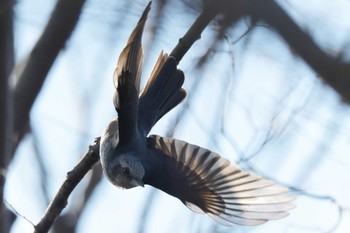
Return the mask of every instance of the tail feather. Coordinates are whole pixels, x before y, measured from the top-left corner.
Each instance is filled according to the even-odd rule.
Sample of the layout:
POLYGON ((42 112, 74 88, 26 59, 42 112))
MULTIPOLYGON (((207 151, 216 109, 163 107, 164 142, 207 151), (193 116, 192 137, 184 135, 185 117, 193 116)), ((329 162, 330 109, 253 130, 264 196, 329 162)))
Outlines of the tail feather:
POLYGON ((120 105, 127 105, 133 102, 137 102, 139 93, 140 85, 140 80, 142 65, 143 56, 142 45, 142 37, 143 31, 147 17, 148 13, 150 9, 151 2, 149 2, 144 11, 136 26, 129 37, 127 44, 119 56, 117 66, 114 72, 113 76, 113 80, 116 90, 114 98, 114 104, 116 109, 119 110, 122 106, 120 105))
POLYGON ((172 57, 168 57, 167 53, 161 52, 149 79, 139 99, 139 114, 138 129, 145 135, 147 135, 156 122, 168 112, 180 103, 186 96, 186 91, 182 87, 184 80, 184 75, 182 71, 177 68, 177 61, 172 57))
POLYGON ((133 139, 137 134, 137 128, 138 106, 140 83, 140 79, 143 53, 142 50, 142 34, 150 7, 151 1, 146 7, 140 19, 131 34, 124 49, 119 57, 117 67, 114 72, 113 81, 116 88, 113 99, 114 106, 118 113, 119 125, 120 143, 127 142, 133 139))

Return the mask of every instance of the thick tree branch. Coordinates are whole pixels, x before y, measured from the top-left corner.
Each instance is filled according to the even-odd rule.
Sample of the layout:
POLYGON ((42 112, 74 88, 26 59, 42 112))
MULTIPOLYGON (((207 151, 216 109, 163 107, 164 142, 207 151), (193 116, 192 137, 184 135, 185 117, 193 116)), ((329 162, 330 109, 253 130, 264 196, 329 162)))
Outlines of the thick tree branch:
POLYGON ((250 10, 249 14, 253 17, 264 21, 273 27, 292 49, 316 72, 320 75, 322 79, 332 87, 336 91, 348 102, 350 102, 350 63, 345 63, 329 55, 321 49, 307 33, 302 30, 280 6, 273 0, 267 0, 263 1, 257 0, 251 0, 249 10, 250 10))
POLYGON ((24 69, 19 78, 14 90, 15 112, 14 126, 15 134, 13 140, 15 150, 22 137, 27 132, 29 117, 29 113, 34 102, 39 92, 52 65, 74 29, 78 21, 85 0, 59 0, 43 33, 30 54, 29 59, 24 69))
POLYGON ((8 210, 4 204, 4 189, 6 178, 8 164, 10 160, 11 145, 10 140, 10 135, 12 135, 12 125, 11 121, 12 117, 12 93, 9 92, 8 79, 9 75, 14 65, 13 27, 13 0, 5 0, 0 2, 0 232, 9 232, 16 216, 12 212, 8 210))
POLYGON ((99 141, 97 141, 94 146, 90 146, 89 151, 85 155, 81 161, 74 167, 74 169, 67 173, 66 179, 61 186, 58 192, 48 207, 43 217, 40 221, 35 227, 35 233, 41 233, 48 232, 52 225, 56 219, 60 214, 67 204, 68 198, 71 193, 78 184, 92 167, 95 164, 99 161, 99 141))

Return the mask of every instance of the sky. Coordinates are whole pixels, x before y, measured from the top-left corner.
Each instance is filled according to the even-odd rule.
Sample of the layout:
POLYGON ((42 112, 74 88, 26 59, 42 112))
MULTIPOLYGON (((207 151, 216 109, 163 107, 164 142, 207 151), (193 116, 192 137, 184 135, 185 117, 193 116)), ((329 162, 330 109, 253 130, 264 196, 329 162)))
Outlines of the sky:
MULTIPOLYGON (((296 207, 287 218, 255 227, 243 227, 229 228, 216 225, 207 216, 194 214, 178 200, 150 187, 121 190, 114 187, 104 179, 99 184, 78 225, 78 232, 120 232, 131 233, 138 232, 140 220, 145 206, 149 209, 142 232, 207 232, 216 230, 220 232, 286 232, 290 233, 319 232, 347 233, 350 228, 350 156, 350 111, 335 92, 325 85, 305 63, 297 57, 273 31, 265 27, 258 27, 237 43, 229 44, 247 30, 246 21, 242 21, 228 33, 228 39, 219 45, 208 66, 199 71, 194 65, 210 45, 213 36, 212 27, 207 29, 179 65, 187 77, 184 86, 189 94, 184 102, 161 120, 152 130, 153 134, 167 135, 174 122, 179 121, 172 136, 215 151, 242 167, 284 185, 298 188, 296 207)), ((5 193, 6 200, 19 213, 33 223, 38 223, 47 206, 41 191, 41 177, 37 156, 41 156, 44 165, 47 169, 46 186, 50 201, 58 190, 67 172, 71 170, 96 137, 100 135, 108 122, 116 116, 112 102, 113 91, 112 74, 119 54, 147 1, 134 1, 126 13, 122 15, 122 5, 106 0, 100 1, 90 0, 85 7, 80 21, 66 47, 59 55, 31 112, 32 135, 27 135, 19 147, 9 169, 5 193), (35 151, 35 141, 39 146, 35 151)), ((344 59, 349 58, 350 2, 345 0, 329 1, 312 0, 308 1, 295 0, 279 1, 282 7, 330 54, 344 53, 344 59)), ((17 3, 15 9, 15 46, 17 63, 24 59, 40 35, 56 2, 52 0, 22 0, 17 3)), ((158 55, 162 49, 169 53, 194 20, 194 16, 185 15, 183 6, 172 10, 161 29, 157 42, 150 48, 150 29, 156 22, 154 12, 150 12, 144 35, 145 58, 142 84, 146 80, 158 55)), ((12 233, 32 232, 32 225, 20 216, 13 226, 12 233)), ((73 193, 68 208, 79 205, 79 196, 85 181, 73 193)))

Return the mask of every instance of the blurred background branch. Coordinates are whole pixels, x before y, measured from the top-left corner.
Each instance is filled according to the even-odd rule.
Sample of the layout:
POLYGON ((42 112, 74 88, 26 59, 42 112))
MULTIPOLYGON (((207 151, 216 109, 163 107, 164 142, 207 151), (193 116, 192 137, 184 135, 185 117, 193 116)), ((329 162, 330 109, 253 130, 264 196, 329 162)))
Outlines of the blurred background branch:
POLYGON ((57 2, 57 4, 41 36, 34 47, 26 61, 23 70, 19 75, 18 80, 12 80, 16 83, 14 89, 14 133, 13 140, 14 150, 15 150, 23 136, 28 130, 29 118, 29 114, 34 102, 38 95, 51 68, 59 53, 64 47, 66 43, 77 24, 85 0, 62 0, 57 2))
POLYGON ((5 0, 0 2, 0 232, 8 232, 16 217, 4 204, 4 190, 7 172, 7 168, 10 161, 11 149, 10 139, 12 132, 11 118, 13 117, 12 112, 12 95, 8 87, 8 77, 14 65, 14 55, 13 32, 13 0, 5 0))
POLYGON ((328 54, 319 47, 307 32, 303 31, 293 19, 273 0, 262 1, 256 0, 250 0, 250 16, 254 19, 263 20, 276 30, 277 33, 283 38, 293 51, 297 53, 324 81, 338 92, 346 102, 350 102, 350 63, 342 61, 341 57, 334 57, 328 54))

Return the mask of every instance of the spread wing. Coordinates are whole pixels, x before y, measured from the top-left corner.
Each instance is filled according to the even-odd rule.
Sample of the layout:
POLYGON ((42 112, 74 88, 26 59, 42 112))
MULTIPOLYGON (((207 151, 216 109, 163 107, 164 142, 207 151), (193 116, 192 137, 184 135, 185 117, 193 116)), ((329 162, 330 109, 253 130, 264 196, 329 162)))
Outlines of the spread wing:
POLYGON ((155 66, 147 83, 139 99, 139 110, 138 129, 145 137, 157 121, 169 111, 180 103, 185 98, 186 94, 185 90, 182 87, 184 80, 184 75, 182 71, 177 68, 177 61, 172 57, 168 57, 168 55, 162 51, 159 56, 155 66))
POLYGON ((204 213, 219 223, 230 226, 235 224, 244 225, 256 225, 261 224, 269 220, 279 219, 288 215, 288 211, 295 206, 290 202, 295 199, 293 196, 286 194, 287 189, 276 185, 273 181, 264 179, 256 175, 241 170, 233 165, 227 160, 215 153, 197 146, 175 139, 162 137, 153 135, 148 139, 152 141, 152 147, 172 162, 161 164, 167 167, 162 170, 163 174, 157 174, 160 176, 164 176, 157 179, 151 179, 155 186, 172 195, 179 198, 182 202, 195 212, 204 213), (160 181, 168 178, 173 180, 160 181))
POLYGON ((135 135, 138 113, 138 101, 140 85, 140 79, 142 63, 142 47, 141 43, 143 30, 150 7, 151 1, 145 9, 138 23, 132 32, 127 42, 126 46, 119 57, 117 67, 114 73, 113 79, 116 90, 114 96, 113 102, 118 113, 120 141, 128 141, 135 135))

